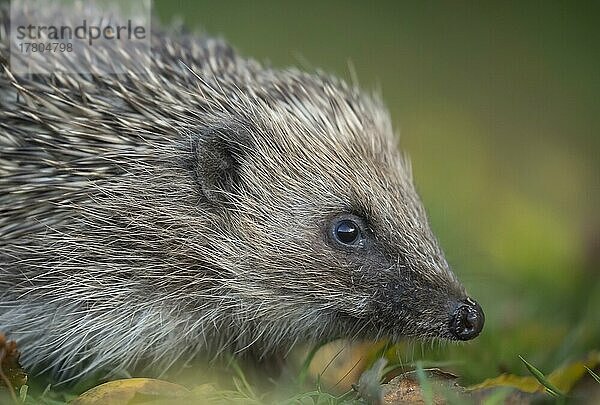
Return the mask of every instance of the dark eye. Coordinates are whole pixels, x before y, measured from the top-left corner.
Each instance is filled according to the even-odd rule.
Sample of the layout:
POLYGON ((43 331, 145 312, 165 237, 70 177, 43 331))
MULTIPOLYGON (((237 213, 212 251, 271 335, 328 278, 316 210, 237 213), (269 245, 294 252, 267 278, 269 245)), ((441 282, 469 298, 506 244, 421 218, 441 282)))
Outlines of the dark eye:
POLYGON ((335 226, 334 231, 334 235, 337 240, 342 243, 348 245, 352 245, 356 243, 360 240, 361 233, 358 224, 351 220, 346 219, 338 222, 335 226))

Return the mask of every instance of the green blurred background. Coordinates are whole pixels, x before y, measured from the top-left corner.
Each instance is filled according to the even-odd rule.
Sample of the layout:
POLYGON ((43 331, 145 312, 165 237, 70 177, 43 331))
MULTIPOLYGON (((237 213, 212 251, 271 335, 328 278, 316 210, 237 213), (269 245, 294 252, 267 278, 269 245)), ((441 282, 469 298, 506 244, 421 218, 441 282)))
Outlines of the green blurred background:
POLYGON ((517 356, 521 355, 546 371, 600 348, 600 164, 600 35, 598 29, 600 2, 457 2, 249 1, 155 1, 154 11, 166 24, 179 16, 188 27, 224 37, 244 55, 281 67, 296 65, 309 70, 319 68, 349 80, 354 69, 363 89, 380 89, 401 138, 401 145, 412 157, 417 185, 430 214, 431 222, 456 273, 485 310, 488 322, 481 338, 467 344, 412 348, 400 353, 400 361, 423 359, 447 361, 469 384, 505 371, 526 374, 517 356))

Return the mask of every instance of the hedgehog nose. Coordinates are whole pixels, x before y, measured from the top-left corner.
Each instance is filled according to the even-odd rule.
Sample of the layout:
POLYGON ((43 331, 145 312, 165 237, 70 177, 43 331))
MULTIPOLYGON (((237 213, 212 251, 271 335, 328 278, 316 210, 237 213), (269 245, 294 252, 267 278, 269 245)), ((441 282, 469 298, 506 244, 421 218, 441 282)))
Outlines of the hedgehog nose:
POLYGON ((460 302, 453 313, 450 323, 450 331, 457 340, 469 340, 475 338, 481 331, 484 325, 485 317, 483 312, 479 304, 471 298, 467 298, 460 302))

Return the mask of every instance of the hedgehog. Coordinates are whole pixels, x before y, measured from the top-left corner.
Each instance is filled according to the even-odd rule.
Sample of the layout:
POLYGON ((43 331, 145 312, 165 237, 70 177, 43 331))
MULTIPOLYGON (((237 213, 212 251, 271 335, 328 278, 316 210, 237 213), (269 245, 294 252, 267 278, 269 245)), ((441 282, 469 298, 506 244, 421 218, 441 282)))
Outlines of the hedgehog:
POLYGON ((19 343, 25 368, 32 372, 47 372, 60 382, 102 370, 131 370, 147 363, 159 370, 201 354, 249 354, 263 358, 288 351, 300 343, 314 343, 338 339, 415 339, 463 341, 476 337, 482 330, 485 315, 451 270, 431 228, 414 184, 408 157, 399 150, 397 136, 381 97, 320 71, 306 73, 295 68, 277 69, 241 56, 221 38, 153 26, 152 52, 97 54, 95 59, 124 67, 125 73, 104 75, 56 69, 46 74, 17 75, 10 69, 7 12, 1 17, 0 71, 0 330, 19 343))

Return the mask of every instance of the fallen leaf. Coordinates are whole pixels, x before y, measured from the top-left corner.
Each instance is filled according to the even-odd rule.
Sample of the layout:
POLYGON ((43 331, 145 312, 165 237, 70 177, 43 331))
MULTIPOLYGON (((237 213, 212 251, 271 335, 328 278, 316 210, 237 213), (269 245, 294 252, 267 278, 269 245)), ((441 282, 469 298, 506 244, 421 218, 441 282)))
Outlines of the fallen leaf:
MULTIPOLYGON (((401 374, 382 386, 383 390, 383 404, 424 404, 429 402, 425 397, 423 390, 420 383, 417 371, 413 371, 401 374)), ((457 384, 457 376, 439 369, 424 369, 423 372, 432 388, 431 399, 433 404, 446 404, 448 396, 465 399, 466 395, 463 387, 457 384)))
POLYGON ((157 379, 141 378, 132 378, 112 381, 102 384, 91 389, 82 394, 70 403, 73 405, 100 405, 104 404, 119 405, 126 405, 152 402, 157 401, 180 400, 190 395, 190 391, 186 388, 180 385, 157 379))
MULTIPOLYGON (((586 360, 570 363, 558 368, 545 377, 550 383, 558 388, 561 392, 568 393, 571 389, 586 373, 586 367, 592 369, 600 365, 600 352, 591 352, 586 360)), ((518 376, 510 374, 503 374, 493 378, 487 379, 481 383, 468 388, 469 391, 475 391, 489 388, 506 387, 514 388, 527 393, 533 393, 544 392, 546 388, 533 376, 518 376)))

